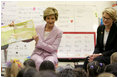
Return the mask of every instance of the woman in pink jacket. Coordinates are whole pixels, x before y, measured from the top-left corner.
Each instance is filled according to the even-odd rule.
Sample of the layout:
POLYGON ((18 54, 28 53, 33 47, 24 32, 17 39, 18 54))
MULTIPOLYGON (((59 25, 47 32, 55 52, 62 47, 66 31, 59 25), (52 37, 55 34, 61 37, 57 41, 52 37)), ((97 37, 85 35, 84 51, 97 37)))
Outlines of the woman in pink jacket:
MULTIPOLYGON (((31 59, 35 61, 37 71, 38 69, 39 71, 39 67, 41 63, 45 60, 49 60, 50 61, 55 65, 58 63, 57 54, 57 50, 59 46, 62 36, 63 32, 56 27, 55 25, 55 21, 59 20, 58 19, 58 12, 55 8, 51 7, 48 7, 44 12, 44 13, 43 17, 46 22, 46 24, 45 25, 41 25, 36 27, 36 31, 37 35, 32 37, 34 38, 33 39, 25 40, 22 41, 25 42, 29 42, 33 40, 37 41, 36 42, 35 47, 35 49, 31 56, 31 59)), ((9 25, 10 27, 14 26, 14 22, 13 22, 9 25)))
POLYGON ((59 46, 62 36, 62 31, 58 29, 55 25, 55 21, 59 20, 58 19, 58 12, 55 8, 49 7, 44 11, 44 15, 43 17, 46 22, 46 23, 45 25, 37 26, 36 28, 37 36, 35 36, 33 37, 36 42, 35 47, 35 49, 32 55, 31 54, 31 59, 35 61, 37 71, 38 69, 39 71, 39 67, 41 63, 45 60, 47 60, 52 61, 55 66, 58 62, 57 55, 57 50, 59 46))

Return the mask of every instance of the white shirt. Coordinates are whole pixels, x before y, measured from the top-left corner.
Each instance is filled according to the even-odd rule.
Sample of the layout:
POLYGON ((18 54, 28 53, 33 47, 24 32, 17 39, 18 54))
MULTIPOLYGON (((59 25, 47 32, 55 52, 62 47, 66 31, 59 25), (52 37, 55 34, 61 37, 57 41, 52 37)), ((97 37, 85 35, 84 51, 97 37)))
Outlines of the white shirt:
POLYGON ((44 34, 44 38, 45 40, 48 36, 50 32, 45 32, 44 34))
POLYGON ((105 51, 105 46, 108 38, 109 32, 108 33, 105 29, 104 34, 104 40, 103 41, 104 49, 105 51))

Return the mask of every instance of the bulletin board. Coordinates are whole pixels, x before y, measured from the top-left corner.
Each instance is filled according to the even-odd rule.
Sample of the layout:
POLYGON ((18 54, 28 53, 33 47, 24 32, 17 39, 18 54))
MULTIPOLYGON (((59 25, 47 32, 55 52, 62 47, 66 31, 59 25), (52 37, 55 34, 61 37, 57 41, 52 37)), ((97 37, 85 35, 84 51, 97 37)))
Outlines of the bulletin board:
POLYGON ((95 32, 64 32, 63 35, 63 37, 62 37, 60 45, 58 51, 58 58, 62 59, 65 58, 63 59, 68 58, 66 59, 76 58, 80 59, 84 58, 93 53, 95 47, 96 41, 96 39, 95 32))

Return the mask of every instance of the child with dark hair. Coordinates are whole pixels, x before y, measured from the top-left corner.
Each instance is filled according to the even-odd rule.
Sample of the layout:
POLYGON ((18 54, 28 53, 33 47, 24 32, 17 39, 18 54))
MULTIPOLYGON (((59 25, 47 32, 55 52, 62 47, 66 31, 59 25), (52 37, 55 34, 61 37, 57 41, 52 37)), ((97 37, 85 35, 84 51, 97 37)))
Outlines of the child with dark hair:
POLYGON ((18 77, 32 77, 36 74, 37 70, 34 68, 29 66, 29 67, 24 68, 20 71, 19 72, 17 76, 18 77))
POLYGON ((36 68, 35 61, 31 59, 27 59, 29 60, 24 61, 24 63, 23 63, 25 67, 30 66, 36 68))
POLYGON ((117 78, 117 63, 112 63, 114 64, 110 64, 106 66, 104 71, 107 72, 114 74, 117 78))
POLYGON ((24 61, 23 65, 24 63, 24 68, 23 68, 18 72, 17 77, 23 77, 24 71, 30 67, 32 67, 36 69, 36 66, 34 60, 30 59, 28 59, 25 61, 24 61))
POLYGON ((88 62, 87 68, 87 72, 90 78, 91 77, 96 77, 96 76, 104 71, 105 65, 104 63, 100 63, 97 61, 93 61, 89 63, 88 62))
POLYGON ((58 77, 58 75, 54 72, 56 71, 50 70, 42 70, 38 72, 33 76, 36 77, 58 77))
POLYGON ((87 77, 87 75, 86 71, 82 68, 78 67, 80 68, 75 68, 74 71, 76 72, 76 76, 79 77, 87 77))
POLYGON ((47 60, 46 60, 42 62, 39 68, 39 71, 44 70, 51 70, 55 71, 55 67, 53 63, 51 61, 47 60))
POLYGON ((23 76, 24 77, 33 77, 34 75, 37 71, 35 68, 31 67, 29 67, 25 68, 25 70, 23 76))
POLYGON ((72 69, 65 69, 61 71, 58 73, 59 78, 60 77, 76 77, 76 74, 74 70, 72 69))
POLYGON ((23 77, 23 75, 25 68, 23 68, 18 72, 17 77, 23 77))

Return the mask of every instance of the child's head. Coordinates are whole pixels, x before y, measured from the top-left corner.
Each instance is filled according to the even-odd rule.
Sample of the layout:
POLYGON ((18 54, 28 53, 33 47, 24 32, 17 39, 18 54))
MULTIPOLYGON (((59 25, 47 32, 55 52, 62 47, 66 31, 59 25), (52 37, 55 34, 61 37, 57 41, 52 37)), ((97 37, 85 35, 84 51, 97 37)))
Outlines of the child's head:
POLYGON ((47 60, 46 60, 42 62, 39 68, 39 71, 44 70, 51 70, 55 71, 55 67, 53 63, 51 61, 47 60))
POLYGON ((28 66, 36 68, 35 61, 31 59, 27 59, 29 60, 24 61, 24 63, 23 63, 26 68, 28 66))
POLYGON ((76 72, 76 76, 79 77, 87 77, 87 75, 86 71, 82 68, 78 67, 80 68, 75 68, 74 71, 76 72))
POLYGON ((23 77, 24 72, 25 68, 23 68, 18 72, 17 77, 23 77))
POLYGON ((36 68, 32 67, 28 67, 24 68, 24 70, 23 77, 33 77, 37 72, 36 68))
POLYGON ((34 73, 35 75, 37 71, 36 68, 28 66, 29 67, 26 67, 22 69, 18 72, 17 77, 33 77, 34 75, 34 73))
POLYGON ((65 65, 67 66, 63 66, 65 70, 66 69, 74 69, 74 67, 70 64, 65 65))
POLYGON ((87 72, 90 78, 91 77, 96 77, 96 76, 104 71, 105 64, 103 63, 99 63, 98 61, 94 61, 89 63, 88 62, 87 68, 87 72))
POLYGON ((108 72, 114 74, 117 78, 117 63, 112 64, 106 65, 106 66, 104 70, 106 72, 108 72))
POLYGON ((111 64, 116 63, 117 63, 117 52, 116 52, 112 54, 110 58, 110 62, 111 64))
POLYGON ((76 74, 74 70, 72 69, 65 69, 61 71, 57 74, 61 77, 76 77, 76 74))
POLYGON ((21 69, 23 67, 22 63, 18 60, 14 59, 16 60, 12 60, 8 62, 7 61, 6 74, 5 76, 8 77, 16 77, 18 73, 21 69))
POLYGON ((36 77, 58 77, 58 76, 55 71, 51 70, 42 70, 38 72, 33 76, 36 77))
POLYGON ((98 77, 115 77, 115 75, 111 73, 104 72, 104 73, 99 74, 98 77))

